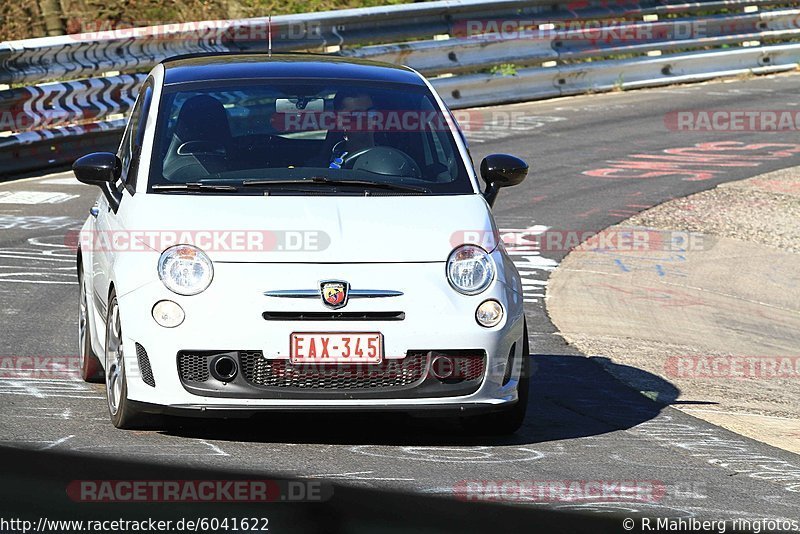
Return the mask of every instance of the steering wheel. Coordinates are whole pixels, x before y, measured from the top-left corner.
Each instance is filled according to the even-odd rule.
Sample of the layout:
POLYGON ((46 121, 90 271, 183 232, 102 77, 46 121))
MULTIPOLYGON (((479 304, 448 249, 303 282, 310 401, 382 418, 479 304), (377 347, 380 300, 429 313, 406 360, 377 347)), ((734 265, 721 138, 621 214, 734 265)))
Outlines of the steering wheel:
POLYGON ((363 170, 377 174, 389 176, 399 176, 417 178, 422 178, 421 170, 413 158, 401 150, 392 147, 380 146, 374 146, 361 149, 346 155, 343 159, 342 168, 357 170, 363 170))

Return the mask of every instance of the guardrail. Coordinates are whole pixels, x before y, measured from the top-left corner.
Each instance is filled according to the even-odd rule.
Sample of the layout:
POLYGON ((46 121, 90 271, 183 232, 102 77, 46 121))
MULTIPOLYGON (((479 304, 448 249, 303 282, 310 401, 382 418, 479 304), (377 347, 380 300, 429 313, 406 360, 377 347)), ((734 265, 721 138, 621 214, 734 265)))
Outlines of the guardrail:
MULTIPOLYGON (((678 83, 746 73, 765 73, 796 69, 800 58, 800 9, 790 8, 795 3, 770 0, 716 0, 685 2, 671 0, 447 0, 422 3, 282 16, 272 18, 272 39, 274 51, 313 51, 406 64, 428 76, 450 107, 460 108, 583 93, 678 83)), ((94 28, 88 33, 0 43, 0 83, 12 86, 0 93, 0 175, 67 163, 84 152, 100 147, 113 148, 147 70, 171 55, 201 52, 266 51, 268 19, 227 20, 120 29, 94 28)))

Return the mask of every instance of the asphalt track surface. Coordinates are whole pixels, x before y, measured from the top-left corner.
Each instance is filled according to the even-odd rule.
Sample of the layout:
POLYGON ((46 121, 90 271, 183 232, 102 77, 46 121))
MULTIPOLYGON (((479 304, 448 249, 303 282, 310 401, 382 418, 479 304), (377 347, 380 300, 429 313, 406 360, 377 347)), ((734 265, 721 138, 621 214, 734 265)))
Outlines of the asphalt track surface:
MULTIPOLYGON (((245 421, 189 420, 161 432, 117 431, 109 422, 103 387, 68 378, 27 380, 0 378, 0 444, 121 459, 140 459, 177 466, 222 468, 285 476, 319 478, 362 487, 387 488, 433 495, 450 495, 462 481, 489 480, 586 481, 653 481, 661 492, 648 502, 593 498, 571 502, 536 498, 521 504, 527 506, 678 517, 800 519, 800 457, 736 435, 653 401, 621 384, 594 361, 603 355, 585 357, 566 345, 546 316, 543 297, 548 275, 566 252, 523 248, 514 253, 526 283, 526 307, 534 365, 529 414, 524 427, 512 438, 468 438, 446 423, 395 416, 321 414, 272 416, 245 421)), ((800 140, 795 132, 670 131, 664 118, 678 110, 800 110, 800 75, 788 75, 641 91, 586 96, 495 108, 496 128, 482 127, 469 134, 474 161, 498 151, 518 155, 531 163, 532 173, 523 185, 501 193, 494 212, 501 228, 535 234, 545 228, 582 231, 603 229, 657 203, 776 169, 800 164, 800 140), (513 126, 502 126, 503 117, 513 117, 513 126)), ((79 227, 98 192, 63 173, 0 184, 0 352, 6 356, 74 356, 76 352, 77 286, 72 251, 63 244, 66 233, 79 227)), ((644 373, 631 367, 617 372, 644 373)))

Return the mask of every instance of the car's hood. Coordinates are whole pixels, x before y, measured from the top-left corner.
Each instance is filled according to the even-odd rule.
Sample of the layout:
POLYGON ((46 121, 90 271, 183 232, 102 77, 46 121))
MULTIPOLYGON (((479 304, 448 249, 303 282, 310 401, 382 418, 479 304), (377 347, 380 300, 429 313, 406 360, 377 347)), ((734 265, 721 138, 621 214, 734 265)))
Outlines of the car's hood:
POLYGON ((246 196, 166 194, 140 194, 124 200, 119 215, 125 230, 147 233, 143 240, 159 252, 171 244, 194 244, 203 249, 214 262, 424 262, 445 261, 453 247, 466 242, 483 243, 486 248, 493 249, 495 232, 487 204, 481 195, 335 197, 327 196, 246 196))

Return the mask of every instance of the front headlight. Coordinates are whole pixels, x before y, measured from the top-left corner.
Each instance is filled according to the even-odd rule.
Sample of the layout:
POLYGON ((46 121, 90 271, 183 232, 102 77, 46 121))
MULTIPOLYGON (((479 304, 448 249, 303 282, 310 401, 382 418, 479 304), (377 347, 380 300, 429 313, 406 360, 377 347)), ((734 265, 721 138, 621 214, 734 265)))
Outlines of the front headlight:
POLYGON ((209 286, 213 278, 213 266, 209 258, 202 250, 190 245, 177 245, 167 249, 161 254, 158 264, 159 277, 167 288, 174 293, 187 296, 199 294, 209 286))
POLYGON ((451 252, 447 262, 447 277, 452 287, 463 294, 472 295, 482 292, 490 285, 495 275, 495 270, 493 261, 487 252, 475 245, 462 245, 451 252))

